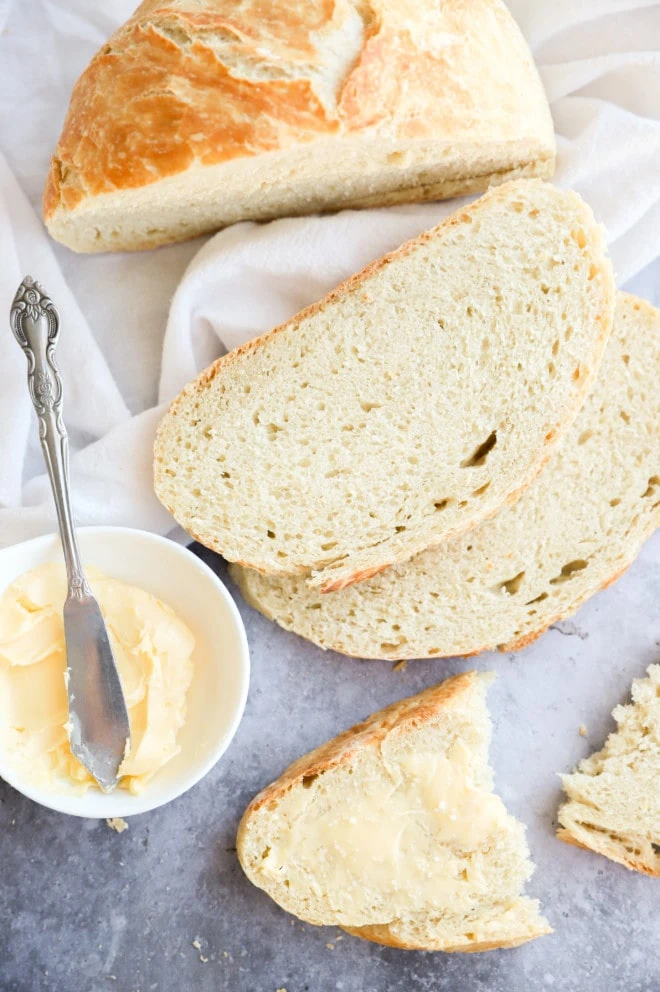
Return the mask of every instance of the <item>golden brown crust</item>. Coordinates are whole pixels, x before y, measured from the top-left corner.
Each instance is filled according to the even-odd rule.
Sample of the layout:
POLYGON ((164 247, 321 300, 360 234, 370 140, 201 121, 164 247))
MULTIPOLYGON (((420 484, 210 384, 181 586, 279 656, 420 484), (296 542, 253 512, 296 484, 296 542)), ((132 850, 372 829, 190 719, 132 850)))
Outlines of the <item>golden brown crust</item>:
POLYGON ((586 844, 579 840, 568 828, 560 827, 556 833, 558 839, 570 845, 604 856, 613 861, 622 865, 627 868, 647 875, 651 877, 660 877, 660 869, 654 869, 646 863, 631 856, 617 845, 612 843, 607 843, 604 836, 602 844, 598 842, 594 836, 594 844, 586 844))
POLYGON ((353 928, 343 926, 339 927, 349 934, 371 942, 406 950, 441 950, 445 953, 474 953, 503 948, 514 948, 538 937, 552 933, 552 929, 548 927, 531 932, 513 940, 505 941, 485 941, 468 944, 463 943, 448 947, 444 945, 440 948, 428 947, 421 947, 417 945, 406 943, 398 939, 388 924, 380 924, 353 928))
MULTIPOLYGON (((388 141, 469 142, 482 134, 481 143, 527 145, 518 162, 512 154, 511 170, 531 166, 539 175, 550 175, 554 164, 554 140, 548 107, 531 56, 514 21, 500 0, 448 0, 428 23, 423 6, 417 19, 403 0, 368 0, 360 7, 334 0, 282 0, 268 5, 259 0, 207 0, 189 5, 171 0, 146 0, 95 56, 74 87, 65 123, 47 178, 43 204, 45 221, 58 233, 56 218, 101 195, 137 189, 200 168, 285 149, 338 135, 381 136, 388 141), (354 63, 336 67, 337 77, 319 84, 337 55, 332 38, 347 27, 351 18, 361 20, 361 38, 354 63), (444 44, 425 45, 427 29, 444 34, 444 44)), ((485 177, 473 177, 467 168, 465 176, 448 181, 447 189, 433 185, 363 198, 362 205, 452 195, 483 189, 485 177)), ((132 248, 152 247, 186 234, 155 231, 132 248)), ((94 242, 79 246, 94 251, 94 242)))
POLYGON ((429 688, 415 696, 394 703, 352 727, 300 758, 290 765, 279 779, 262 790, 247 807, 239 825, 237 845, 240 856, 241 839, 253 814, 264 806, 277 801, 304 778, 322 773, 348 761, 358 749, 376 747, 396 727, 402 727, 409 723, 422 723, 430 719, 465 692, 469 691, 480 677, 476 671, 469 671, 449 678, 438 685, 429 688))

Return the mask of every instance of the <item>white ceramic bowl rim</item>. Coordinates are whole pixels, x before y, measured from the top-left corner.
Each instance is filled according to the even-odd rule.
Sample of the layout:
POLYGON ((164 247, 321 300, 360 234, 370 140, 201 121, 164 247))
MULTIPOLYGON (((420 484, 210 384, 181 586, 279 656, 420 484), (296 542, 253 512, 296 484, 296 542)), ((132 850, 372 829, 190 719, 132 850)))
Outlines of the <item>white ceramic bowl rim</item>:
MULTIPOLYGON (((230 622, 237 649, 233 662, 237 667, 237 686, 229 720, 217 724, 217 734, 207 753, 198 760, 193 760, 190 768, 154 797, 152 787, 168 767, 158 773, 141 794, 135 796, 120 788, 109 796, 91 788, 81 795, 43 789, 24 781, 0 751, 0 776, 11 786, 33 801, 59 812, 89 818, 107 818, 133 816, 152 810, 179 797, 202 779, 214 766, 228 747, 240 723, 247 699, 250 663, 247 637, 238 608, 225 586, 208 565, 186 548, 167 538, 145 531, 124 527, 96 526, 77 528, 83 556, 88 562, 100 553, 88 550, 94 543, 110 537, 114 543, 129 541, 135 549, 140 543, 156 556, 167 557, 196 573, 198 580, 205 580, 220 601, 220 611, 230 622)), ((0 550, 0 595, 14 578, 43 561, 52 560, 54 550, 60 547, 58 534, 51 533, 0 550), (12 579, 5 581, 3 564, 9 557, 19 559, 23 556, 28 562, 25 567, 14 570, 12 579)), ((113 573, 117 570, 107 569, 108 574, 148 589, 148 584, 113 573)), ((170 597, 159 596, 181 616, 186 611, 170 597)), ((210 617, 209 623, 217 622, 218 617, 210 617)))

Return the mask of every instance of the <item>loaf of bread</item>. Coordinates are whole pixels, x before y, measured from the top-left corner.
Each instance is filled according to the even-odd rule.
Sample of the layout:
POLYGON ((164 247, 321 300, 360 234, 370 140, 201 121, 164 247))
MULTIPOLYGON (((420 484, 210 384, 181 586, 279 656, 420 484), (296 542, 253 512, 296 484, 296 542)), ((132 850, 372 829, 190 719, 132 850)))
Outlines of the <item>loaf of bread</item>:
POLYGON ((183 391, 161 423, 155 449, 155 493, 190 535, 230 559, 272 574, 314 573, 309 582, 325 591, 341 588, 474 526, 524 489, 576 416, 593 381, 611 326, 614 290, 600 228, 578 195, 535 180, 520 180, 496 188, 431 231, 375 263, 286 324, 221 358, 183 391))
POLYGON ((558 837, 568 843, 590 849, 629 868, 654 876, 660 876, 660 664, 648 668, 648 678, 635 680, 632 687, 632 704, 617 706, 613 713, 618 726, 617 731, 609 736, 603 749, 581 762, 577 771, 561 777, 569 800, 560 808, 558 837))
POLYGON ((396 703, 295 762, 281 777, 252 800, 238 830, 237 852, 247 877, 289 912, 315 925, 336 925, 357 936, 391 946, 420 950, 475 951, 514 946, 551 931, 539 912, 538 903, 520 894, 532 870, 522 825, 508 814, 500 798, 493 793, 488 757, 491 728, 484 694, 491 677, 471 672, 454 677, 411 698, 396 703))
MULTIPOLYGON (((596 384, 569 435, 536 480, 518 502, 472 532, 351 588, 321 598, 302 578, 262 576, 251 570, 235 568, 233 574, 247 600, 265 615, 323 647, 354 656, 393 659, 474 654, 497 646, 513 651, 531 642, 553 623, 574 613, 587 598, 616 579, 635 558, 642 544, 660 522, 660 388, 660 310, 622 292, 618 295, 614 327, 596 384)), ((571 336, 567 327, 553 345, 555 363, 571 336)))
POLYGON ((514 176, 550 177, 554 168, 555 142, 552 122, 542 85, 520 32, 501 0, 417 0, 414 4, 381 0, 270 0, 145 0, 131 19, 110 38, 78 80, 49 173, 44 198, 44 218, 53 237, 77 251, 137 250, 187 238, 243 220, 447 197, 476 192, 514 176))

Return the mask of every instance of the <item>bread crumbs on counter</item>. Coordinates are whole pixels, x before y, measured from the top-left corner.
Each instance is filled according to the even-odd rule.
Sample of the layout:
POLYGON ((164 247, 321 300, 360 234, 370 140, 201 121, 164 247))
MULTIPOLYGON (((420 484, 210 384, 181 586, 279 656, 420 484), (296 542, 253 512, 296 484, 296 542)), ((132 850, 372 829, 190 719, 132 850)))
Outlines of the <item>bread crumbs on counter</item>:
POLYGON ((395 672, 401 672, 406 670, 408 662, 405 659, 398 662, 393 666, 392 671, 395 672))
POLYGON ((585 725, 586 724, 581 724, 579 728, 579 733, 582 737, 586 737, 587 735, 587 729, 585 725))
POLYGON ((192 941, 192 946, 196 949, 201 951, 202 945, 199 938, 195 937, 192 941))
POLYGON ((326 948, 330 950, 334 950, 335 948, 335 944, 333 943, 326 943, 326 948))
POLYGON ((125 819, 118 817, 114 817, 112 818, 106 818, 106 824, 108 828, 120 834, 127 830, 129 826, 125 819))

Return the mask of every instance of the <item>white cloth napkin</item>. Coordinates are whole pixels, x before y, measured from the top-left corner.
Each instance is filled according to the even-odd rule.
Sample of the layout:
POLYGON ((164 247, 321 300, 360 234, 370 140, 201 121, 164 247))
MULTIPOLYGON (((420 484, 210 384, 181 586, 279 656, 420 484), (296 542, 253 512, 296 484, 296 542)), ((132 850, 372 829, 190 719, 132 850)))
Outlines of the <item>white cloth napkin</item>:
MULTIPOLYGON (((63 325, 58 354, 65 380, 65 418, 71 434, 75 514, 79 524, 106 523, 140 527, 181 537, 152 493, 151 453, 155 428, 165 406, 178 390, 216 356, 293 315, 367 262, 432 225, 457 207, 456 201, 279 221, 266 225, 240 224, 211 238, 192 259, 173 297, 165 332, 167 306, 177 282, 200 242, 134 255, 82 257, 52 245, 36 212, 49 155, 54 145, 74 78, 113 28, 131 12, 131 0, 109 4, 88 0, 0 0, 0 151, 0 315, 7 314, 15 290, 25 273, 37 277, 60 310, 63 325)), ((660 5, 648 0, 510 0, 510 5, 535 53, 552 107, 560 150, 556 182, 579 190, 608 229, 610 248, 620 285, 637 276, 633 288, 660 303, 660 5)), ((0 547, 55 529, 56 522, 25 383, 25 361, 5 324, 0 340, 0 547)))

